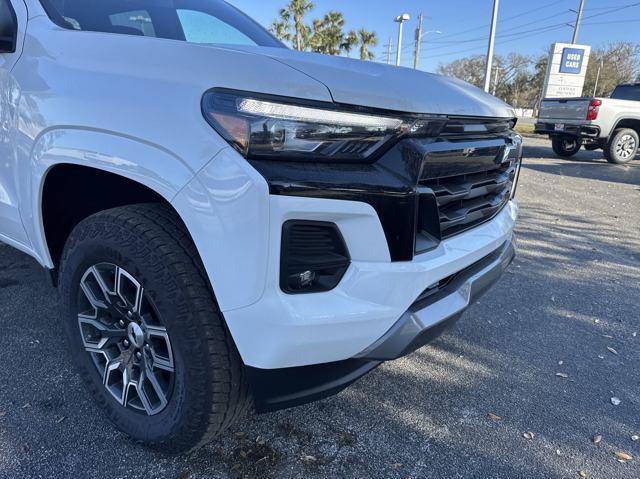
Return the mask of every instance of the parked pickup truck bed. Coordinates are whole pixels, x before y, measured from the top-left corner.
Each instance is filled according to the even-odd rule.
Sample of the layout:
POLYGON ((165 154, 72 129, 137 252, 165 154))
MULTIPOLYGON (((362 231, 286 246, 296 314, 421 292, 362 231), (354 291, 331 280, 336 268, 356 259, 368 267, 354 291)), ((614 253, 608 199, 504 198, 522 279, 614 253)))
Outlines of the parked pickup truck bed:
POLYGON ((618 85, 609 98, 572 98, 546 99, 542 101, 539 118, 535 128, 536 133, 548 134, 552 141, 554 151, 560 156, 569 157, 577 153, 583 145, 588 151, 602 148, 608 161, 619 164, 628 162, 634 159, 638 153, 640 128, 640 84, 618 85))

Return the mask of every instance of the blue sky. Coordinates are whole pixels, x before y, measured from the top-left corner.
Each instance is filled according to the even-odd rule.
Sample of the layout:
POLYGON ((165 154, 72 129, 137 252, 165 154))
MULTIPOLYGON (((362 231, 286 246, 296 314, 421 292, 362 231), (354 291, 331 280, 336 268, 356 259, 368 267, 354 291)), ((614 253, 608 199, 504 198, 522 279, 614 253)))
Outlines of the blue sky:
MULTIPOLYGON (((364 27, 376 31, 381 41, 375 53, 380 60, 386 60, 386 50, 383 46, 391 37, 395 48, 397 40, 397 24, 393 23, 393 18, 402 13, 409 13, 413 18, 405 27, 402 65, 412 65, 414 31, 417 25, 417 16, 421 11, 426 15, 425 30, 438 30, 443 33, 425 35, 420 68, 434 72, 440 63, 446 63, 465 56, 486 53, 488 30, 493 0, 315 0, 315 8, 308 19, 319 17, 331 9, 345 13, 348 28, 364 27)), ((572 29, 563 23, 575 22, 575 14, 568 10, 578 8, 579 0, 501 0, 497 35, 496 52, 500 54, 515 52, 539 56, 546 53, 551 43, 558 41, 570 42, 572 29)), ((586 0, 584 21, 578 42, 596 47, 614 41, 640 41, 640 0, 586 0)), ((287 4, 288 0, 228 0, 267 27, 277 15, 278 10, 287 4)))

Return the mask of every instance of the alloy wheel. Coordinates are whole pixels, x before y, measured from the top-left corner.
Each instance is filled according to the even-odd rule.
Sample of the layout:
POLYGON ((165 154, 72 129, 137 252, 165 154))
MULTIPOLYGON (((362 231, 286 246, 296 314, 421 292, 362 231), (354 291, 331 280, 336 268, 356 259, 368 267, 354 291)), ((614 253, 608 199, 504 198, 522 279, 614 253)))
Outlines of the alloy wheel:
POLYGON ((635 138, 629 134, 625 134, 620 138, 616 144, 616 153, 620 158, 624 159, 628 159, 635 154, 637 147, 635 138))
POLYGON ((169 335, 156 309, 147 296, 140 282, 120 266, 109 263, 100 263, 88 268, 82 277, 78 297, 78 324, 84 348, 91 357, 106 389, 118 403, 124 407, 149 416, 156 415, 166 408, 172 392, 175 372, 174 356, 169 335))

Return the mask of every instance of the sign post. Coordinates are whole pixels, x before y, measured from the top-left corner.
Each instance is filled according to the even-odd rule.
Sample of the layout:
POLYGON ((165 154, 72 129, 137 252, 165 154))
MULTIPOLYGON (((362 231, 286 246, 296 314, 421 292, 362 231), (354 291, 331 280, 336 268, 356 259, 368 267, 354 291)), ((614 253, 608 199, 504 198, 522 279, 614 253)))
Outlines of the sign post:
POLYGON ((591 46, 561 43, 554 43, 551 48, 543 92, 543 98, 566 98, 581 97, 583 90, 591 48, 591 46))

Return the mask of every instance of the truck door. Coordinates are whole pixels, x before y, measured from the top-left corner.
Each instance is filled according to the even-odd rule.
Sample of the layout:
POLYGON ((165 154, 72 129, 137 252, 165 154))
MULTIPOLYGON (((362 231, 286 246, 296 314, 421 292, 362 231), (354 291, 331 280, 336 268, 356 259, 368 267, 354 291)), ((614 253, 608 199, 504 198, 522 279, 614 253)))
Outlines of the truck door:
POLYGON ((27 20, 27 10, 23 0, 0 0, 0 239, 9 239, 27 246, 29 243, 20 217, 17 190, 20 182, 27 182, 28 178, 19 178, 16 156, 16 127, 18 106, 20 91, 11 71, 21 53, 27 20))

